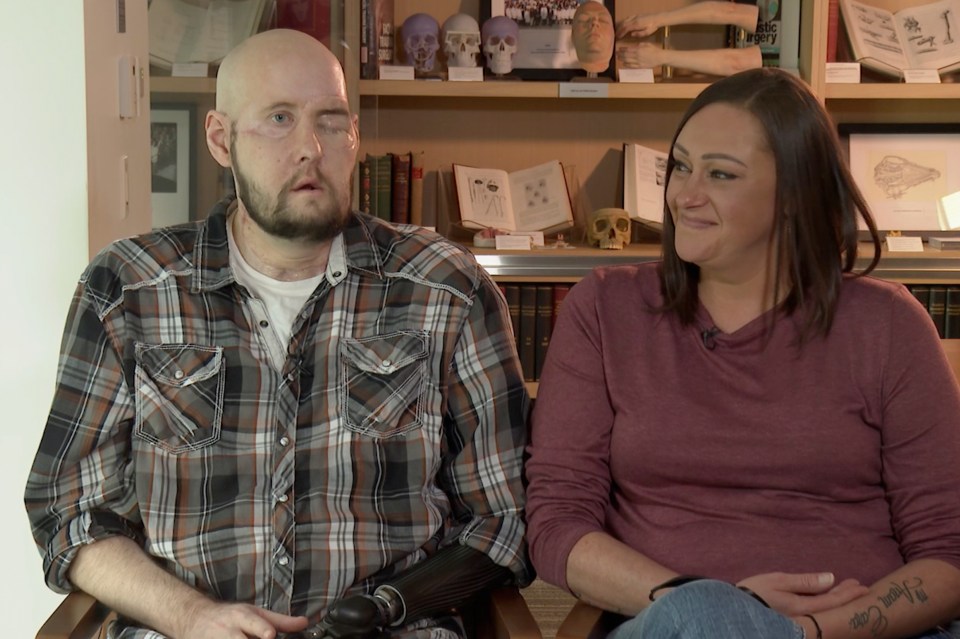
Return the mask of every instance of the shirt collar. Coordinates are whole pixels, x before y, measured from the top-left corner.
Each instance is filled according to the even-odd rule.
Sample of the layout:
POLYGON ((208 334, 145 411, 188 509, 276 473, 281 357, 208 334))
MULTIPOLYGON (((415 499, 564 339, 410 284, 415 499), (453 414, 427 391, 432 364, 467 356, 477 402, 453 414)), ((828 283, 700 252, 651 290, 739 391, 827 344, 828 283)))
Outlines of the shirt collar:
MULTIPOLYGON (((217 289, 235 282, 235 277, 229 263, 229 244, 227 230, 227 219, 237 206, 234 198, 228 198, 217 203, 207 218, 200 224, 195 250, 195 269, 192 289, 196 292, 217 289)), ((371 273, 379 278, 383 278, 383 266, 381 249, 375 240, 373 223, 362 214, 352 213, 342 233, 336 237, 332 243, 325 276, 330 285, 334 286, 346 277, 348 270, 356 269, 371 273)))

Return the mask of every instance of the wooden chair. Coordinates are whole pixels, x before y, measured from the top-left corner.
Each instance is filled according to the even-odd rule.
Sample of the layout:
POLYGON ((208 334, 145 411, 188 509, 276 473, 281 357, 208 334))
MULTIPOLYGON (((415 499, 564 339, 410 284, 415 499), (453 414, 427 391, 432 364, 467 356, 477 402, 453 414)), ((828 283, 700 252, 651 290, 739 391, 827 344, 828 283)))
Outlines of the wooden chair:
POLYGON ((556 633, 556 639, 600 639, 609 631, 602 622, 603 610, 578 600, 567 615, 556 633))
MULTIPOLYGON (((475 639, 542 639, 542 635, 522 596, 515 587, 494 590, 474 611, 476 626, 475 639)), ((105 637, 105 624, 114 614, 92 597, 82 592, 75 592, 68 595, 44 624, 35 639, 97 639, 105 637)))
MULTIPOLYGON (((604 636, 610 630, 604 627, 602 610, 589 604, 578 601, 566 616, 556 634, 556 639, 598 639, 604 636)), ((942 339, 941 343, 957 382, 960 383, 960 339, 942 339)))

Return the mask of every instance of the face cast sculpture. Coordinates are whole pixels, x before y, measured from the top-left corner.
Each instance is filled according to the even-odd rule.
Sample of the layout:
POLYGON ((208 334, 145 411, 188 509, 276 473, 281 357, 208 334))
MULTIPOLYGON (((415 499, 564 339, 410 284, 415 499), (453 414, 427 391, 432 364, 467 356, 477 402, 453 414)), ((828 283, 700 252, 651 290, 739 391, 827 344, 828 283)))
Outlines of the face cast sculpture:
POLYGON ((499 75, 509 74, 513 68, 513 58, 517 51, 519 38, 519 25, 512 19, 505 16, 494 16, 484 22, 481 32, 484 52, 488 66, 492 73, 499 75))
POLYGON ((602 208, 592 212, 589 218, 587 233, 590 246, 596 246, 602 249, 612 249, 619 250, 630 244, 630 224, 629 215, 626 210, 617 208, 602 208))
POLYGON ((607 70, 613 52, 615 36, 614 22, 609 11, 603 3, 589 0, 580 5, 574 14, 572 32, 572 39, 581 68, 589 72, 600 73, 607 70))
POLYGON ((402 26, 402 33, 407 63, 412 63, 417 72, 432 72, 435 66, 437 53, 440 46, 440 30, 439 25, 433 17, 424 13, 418 13, 412 15, 405 20, 402 26))
POLYGON ((442 28, 444 46, 448 67, 477 67, 477 57, 480 52, 480 29, 476 20, 469 15, 460 13, 452 16, 445 21, 442 28))

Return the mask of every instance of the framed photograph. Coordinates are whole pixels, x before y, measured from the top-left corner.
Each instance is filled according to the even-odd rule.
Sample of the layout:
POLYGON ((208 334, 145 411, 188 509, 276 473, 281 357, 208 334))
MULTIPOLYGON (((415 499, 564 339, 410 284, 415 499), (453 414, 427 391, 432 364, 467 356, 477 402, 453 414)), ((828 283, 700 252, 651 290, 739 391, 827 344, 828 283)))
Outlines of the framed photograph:
POLYGON ((946 124, 840 124, 840 137, 848 141, 849 163, 853 177, 868 203, 880 231, 900 231, 903 235, 920 236, 960 234, 960 123, 946 124))
POLYGON ((194 168, 195 160, 193 135, 194 131, 195 107, 191 104, 152 104, 151 109, 151 189, 152 223, 153 228, 185 223, 191 219, 194 199, 194 168))
MULTIPOLYGON (((576 77, 586 77, 586 72, 581 68, 573 42, 573 16, 578 6, 584 2, 600 2, 606 7, 615 23, 615 0, 481 0, 481 24, 490 17, 506 15, 516 21, 519 27, 519 41, 512 74, 525 80, 568 81, 576 77)), ((609 78, 614 78, 614 61, 612 55, 607 70, 597 75, 609 78)))

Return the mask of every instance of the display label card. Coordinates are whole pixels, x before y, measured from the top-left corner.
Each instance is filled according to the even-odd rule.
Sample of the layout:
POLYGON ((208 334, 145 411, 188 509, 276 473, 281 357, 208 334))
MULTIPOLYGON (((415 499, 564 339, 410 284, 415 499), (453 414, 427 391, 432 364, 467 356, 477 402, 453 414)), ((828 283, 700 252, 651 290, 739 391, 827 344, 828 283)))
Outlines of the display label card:
POLYGON ((448 67, 448 81, 483 82, 483 67, 448 67))
POLYGON ((904 81, 907 83, 911 83, 928 84, 926 83, 938 84, 941 82, 940 75, 936 69, 903 69, 904 81))
POLYGON ((531 237, 528 235, 497 235, 495 239, 496 243, 495 247, 499 250, 531 250, 532 246, 531 237))
POLYGON ((861 73, 861 67, 860 63, 854 62, 828 62, 826 65, 826 83, 860 83, 861 73))
POLYGON ((414 68, 413 66, 391 65, 383 65, 379 67, 379 79, 384 80, 415 80, 414 68))
POLYGON ((923 246, 921 237, 917 236, 886 236, 887 250, 891 252, 923 252, 923 246))
POLYGON ((618 80, 623 83, 654 83, 654 76, 652 68, 648 68, 644 69, 620 69, 618 72, 618 80))
POLYGON ((544 235, 542 231, 531 231, 527 232, 517 231, 511 231, 508 235, 517 236, 525 236, 530 238, 531 245, 535 247, 543 247, 545 243, 544 235))
POLYGON ((608 98, 608 83, 576 82, 563 82, 559 84, 559 97, 564 98, 608 98))
POLYGON ((209 63, 174 63, 172 66, 171 75, 175 77, 208 77, 209 71, 209 63))

